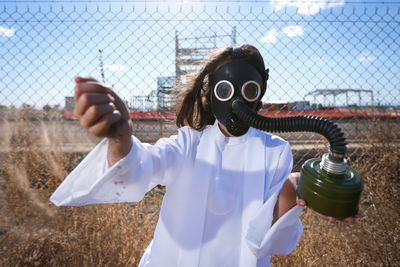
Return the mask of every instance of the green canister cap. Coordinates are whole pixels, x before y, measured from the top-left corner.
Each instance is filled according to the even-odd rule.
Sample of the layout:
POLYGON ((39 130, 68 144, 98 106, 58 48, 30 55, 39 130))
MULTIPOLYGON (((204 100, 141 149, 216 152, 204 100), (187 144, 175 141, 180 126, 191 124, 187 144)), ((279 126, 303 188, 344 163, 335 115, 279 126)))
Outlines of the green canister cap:
POLYGON ((362 190, 363 190, 363 183, 361 175, 359 173, 349 166, 345 166, 345 171, 341 174, 330 173, 321 168, 321 159, 314 158, 306 161, 303 165, 301 171, 299 183, 296 191, 298 196, 305 201, 310 208, 317 212, 330 217, 339 218, 345 218, 355 216, 358 212, 358 206, 362 190))

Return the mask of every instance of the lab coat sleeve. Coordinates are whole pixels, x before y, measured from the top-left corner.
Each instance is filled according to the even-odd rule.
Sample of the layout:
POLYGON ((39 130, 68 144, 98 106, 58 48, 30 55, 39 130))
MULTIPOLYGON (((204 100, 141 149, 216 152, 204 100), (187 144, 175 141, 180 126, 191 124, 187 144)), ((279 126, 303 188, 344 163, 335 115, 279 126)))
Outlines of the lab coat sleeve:
POLYGON ((182 164, 188 149, 190 136, 188 129, 179 131, 178 136, 160 139, 154 146, 140 142, 139 140, 132 136, 132 147, 129 153, 122 159, 108 169, 107 161, 108 139, 102 140, 85 158, 66 178, 53 194, 50 199, 56 206, 80 206, 90 204, 125 202, 136 202, 141 200, 146 193, 158 184, 167 185, 173 180, 181 169, 177 164, 182 164))
POLYGON ((293 251, 300 239, 303 229, 302 224, 299 217, 302 209, 300 206, 296 206, 289 210, 272 225, 273 217, 273 211, 278 198, 279 193, 292 168, 292 156, 289 144, 286 144, 281 153, 278 165, 273 178, 274 179, 268 192, 267 199, 261 208, 249 222, 246 233, 246 239, 250 249, 256 257, 260 259, 273 254, 287 255, 293 251))

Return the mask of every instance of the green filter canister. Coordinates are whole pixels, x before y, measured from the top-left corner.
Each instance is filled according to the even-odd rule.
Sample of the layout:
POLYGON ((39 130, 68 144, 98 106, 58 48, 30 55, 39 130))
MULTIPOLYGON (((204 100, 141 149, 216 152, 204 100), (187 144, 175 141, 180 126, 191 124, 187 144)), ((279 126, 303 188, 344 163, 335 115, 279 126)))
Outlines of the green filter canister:
POLYGON ((362 190, 363 190, 363 183, 361 175, 351 167, 346 164, 345 169, 342 174, 337 174, 329 172, 321 168, 321 159, 315 158, 306 161, 303 165, 301 171, 299 183, 296 191, 298 196, 302 199, 306 201, 308 207, 317 212, 327 216, 341 219, 357 215, 359 202, 362 190))

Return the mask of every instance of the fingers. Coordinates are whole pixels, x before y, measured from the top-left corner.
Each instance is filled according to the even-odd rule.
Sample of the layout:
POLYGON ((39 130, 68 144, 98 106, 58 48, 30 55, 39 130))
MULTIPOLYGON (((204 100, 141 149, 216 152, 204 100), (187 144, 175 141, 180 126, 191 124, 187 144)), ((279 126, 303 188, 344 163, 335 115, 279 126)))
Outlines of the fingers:
POLYGON ((90 107, 98 105, 111 104, 114 100, 114 99, 110 94, 90 93, 84 93, 86 94, 81 94, 80 96, 75 103, 74 115, 78 118, 81 118, 86 112, 90 107))
POLYGON ((300 174, 299 172, 292 172, 294 173, 290 173, 287 179, 288 183, 289 181, 290 183, 294 189, 295 190, 296 190, 299 182, 300 174))
POLYGON ((90 81, 96 81, 94 82, 98 81, 94 78, 89 76, 90 77, 85 77, 78 76, 74 77, 75 82, 78 83, 90 81))
POLYGON ((81 126, 86 129, 92 134, 99 137, 103 137, 107 136, 111 125, 117 122, 121 119, 121 115, 119 111, 115 109, 113 102, 109 104, 103 104, 89 107, 85 113, 80 119, 81 126))
POLYGON ((85 78, 78 76, 75 79, 76 84, 74 92, 74 102, 76 103, 81 95, 85 93, 95 93, 110 94, 112 90, 111 89, 110 87, 98 81, 91 77, 87 77, 85 78))
POLYGON ((300 172, 294 172, 290 173, 289 177, 290 179, 294 179, 298 180, 300 176, 300 172))
POLYGON ((109 129, 110 125, 121 119, 121 114, 117 109, 114 103, 115 99, 111 94, 112 92, 111 88, 91 77, 84 77, 78 76, 74 78, 76 83, 75 90, 74 101, 75 103, 74 114, 80 121, 81 126, 96 136, 106 136, 109 129))
POLYGON ((108 104, 104 104, 92 105, 86 110, 80 118, 80 122, 82 127, 88 129, 90 128, 99 121, 101 120, 107 115, 114 112, 119 113, 119 112, 115 110, 115 107, 113 103, 106 103, 108 104))
MULTIPOLYGON (((75 90, 74 100, 75 106, 74 111, 74 115, 79 119, 86 113, 89 108, 93 106, 112 103, 115 99, 111 95, 111 88, 91 77, 84 77, 78 76, 74 78, 76 83, 75 90)), ((95 118, 91 118, 89 121, 87 118, 83 121, 82 126, 90 126, 92 122, 95 118)), ((100 106, 95 110, 104 108, 104 106, 100 106)), ((108 108, 104 109, 108 111, 108 108)), ((101 114, 104 115, 105 113, 101 114)), ((115 105, 114 108, 115 111, 115 105)))
POLYGON ((95 136, 100 136, 104 137, 107 136, 109 130, 111 125, 115 123, 121 119, 121 115, 118 110, 114 110, 114 111, 105 115, 98 121, 87 129, 95 136))
POLYGON ((306 206, 306 202, 302 199, 297 198, 296 200, 296 204, 300 206, 304 206, 302 207, 306 206))
POLYGON ((126 104, 115 92, 111 91, 111 96, 112 96, 114 100, 113 103, 115 104, 116 108, 120 113, 123 120, 130 120, 129 110, 126 104))
POLYGON ((87 93, 93 93, 110 94, 111 92, 111 88, 110 88, 105 85, 98 82, 95 82, 90 81, 82 83, 77 83, 75 87, 75 94, 74 101, 76 102, 77 100, 82 94, 87 93))

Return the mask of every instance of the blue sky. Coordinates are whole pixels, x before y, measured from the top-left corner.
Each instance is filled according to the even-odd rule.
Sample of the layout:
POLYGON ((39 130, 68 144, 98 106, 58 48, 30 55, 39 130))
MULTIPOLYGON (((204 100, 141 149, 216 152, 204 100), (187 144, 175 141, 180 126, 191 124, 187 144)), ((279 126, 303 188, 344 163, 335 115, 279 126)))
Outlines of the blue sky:
MULTIPOLYGON (((56 1, 2 1, 0 5, 0 104, 20 106, 24 102, 40 108, 46 103, 64 105, 64 97, 73 94, 73 76, 78 75, 91 75, 100 79, 98 48, 102 50, 106 82, 128 101, 135 95, 147 95, 157 88, 156 79, 160 76, 171 76, 175 74, 175 35, 177 31, 180 38, 231 34, 235 27, 237 44, 250 43, 259 48, 270 71, 269 87, 263 101, 286 101, 303 100, 308 93, 317 89, 353 89, 374 90, 374 104, 400 104, 399 68, 400 56, 400 3, 392 1, 387 2, 333 1, 290 1, 278 0, 249 2, 245 1, 195 2, 191 1, 135 2, 92 2, 78 1, 72 2, 56 1)), ((216 41, 219 47, 231 43, 228 36, 216 41)), ((349 104, 359 103, 359 95, 349 95, 349 104)), ((370 95, 362 95, 362 104, 371 104, 370 95)), ((321 97, 315 101, 332 105, 332 98, 325 99, 321 97)), ((336 99, 337 103, 344 103, 346 99, 342 96, 336 99)), ((195 44, 188 41, 181 44, 189 46, 195 44)))

